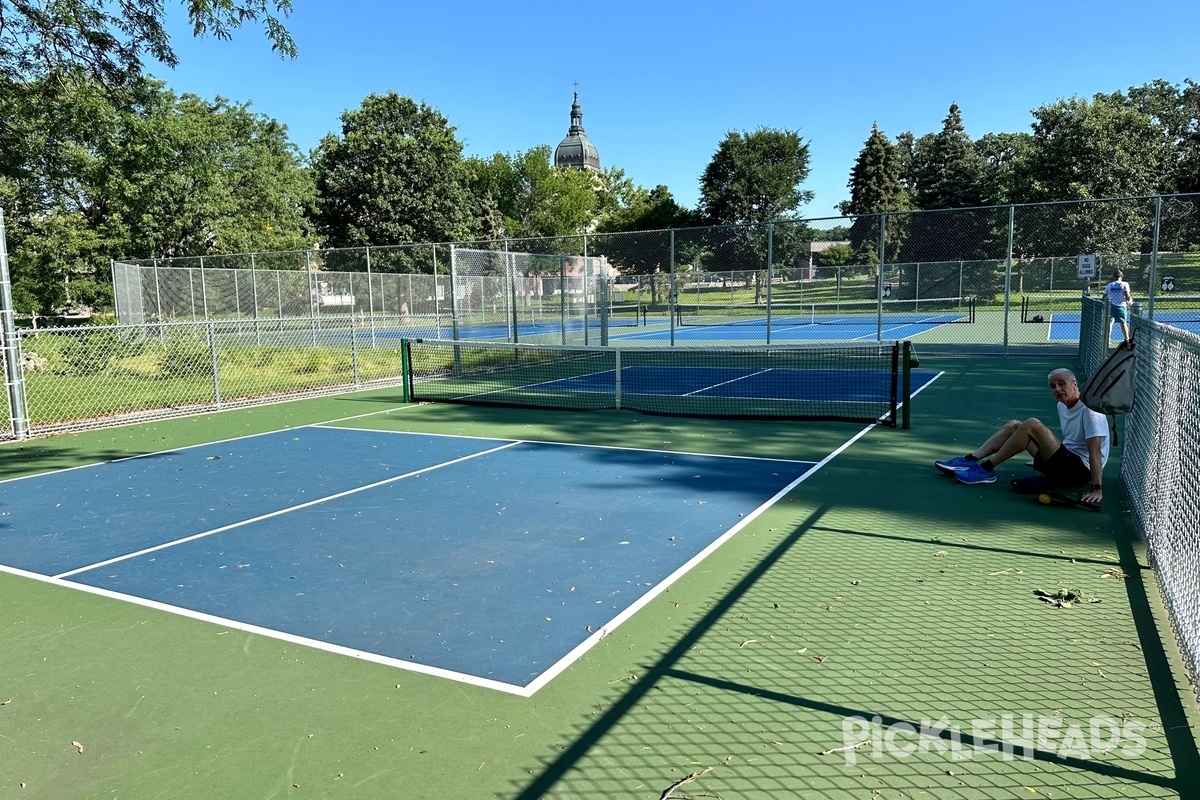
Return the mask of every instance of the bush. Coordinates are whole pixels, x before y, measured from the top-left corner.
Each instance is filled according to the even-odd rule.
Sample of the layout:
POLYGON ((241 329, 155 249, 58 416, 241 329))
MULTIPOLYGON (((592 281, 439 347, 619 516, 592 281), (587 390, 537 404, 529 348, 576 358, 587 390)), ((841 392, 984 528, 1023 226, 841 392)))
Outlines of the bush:
POLYGON ((196 329, 173 332, 166 341, 159 357, 159 369, 165 377, 191 377, 211 372, 211 351, 205 331, 196 329))
POLYGON ((74 337, 63 347, 61 356, 68 373, 75 375, 96 375, 106 371, 114 358, 114 344, 110 337, 97 333, 90 333, 74 337))

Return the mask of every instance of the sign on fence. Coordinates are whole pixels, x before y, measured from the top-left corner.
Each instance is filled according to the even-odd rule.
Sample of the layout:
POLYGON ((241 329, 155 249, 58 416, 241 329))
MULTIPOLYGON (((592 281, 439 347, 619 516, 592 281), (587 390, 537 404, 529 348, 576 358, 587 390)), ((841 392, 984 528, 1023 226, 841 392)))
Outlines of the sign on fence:
POLYGON ((1092 279, 1096 277, 1096 256, 1091 254, 1086 255, 1079 255, 1077 261, 1077 274, 1080 279, 1092 279))

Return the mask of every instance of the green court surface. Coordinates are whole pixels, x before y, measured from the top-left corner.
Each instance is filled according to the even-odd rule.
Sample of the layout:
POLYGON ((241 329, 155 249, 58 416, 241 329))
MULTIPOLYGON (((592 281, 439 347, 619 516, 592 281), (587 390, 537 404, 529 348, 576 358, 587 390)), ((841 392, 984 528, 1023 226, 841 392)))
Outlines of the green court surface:
POLYGON ((963 453, 1009 418, 1054 417, 1045 377, 1058 360, 922 358, 921 368, 945 372, 914 399, 910 431, 842 423, 750 422, 641 416, 626 412, 555 413, 442 405, 402 406, 396 391, 374 391, 0 445, 0 479, 318 422, 396 430, 818 461, 837 454, 530 698, 355 659, 91 594, 12 572, 0 573, 0 797, 24 798, 648 798, 1200 798, 1196 703, 1116 477, 1121 448, 1113 448, 1102 514, 1043 506, 1006 490, 1007 479, 1028 473, 1020 458, 1002 465, 996 485, 967 487, 936 473, 933 460, 963 453), (1065 607, 1038 597, 1070 589, 1081 599, 1065 607))

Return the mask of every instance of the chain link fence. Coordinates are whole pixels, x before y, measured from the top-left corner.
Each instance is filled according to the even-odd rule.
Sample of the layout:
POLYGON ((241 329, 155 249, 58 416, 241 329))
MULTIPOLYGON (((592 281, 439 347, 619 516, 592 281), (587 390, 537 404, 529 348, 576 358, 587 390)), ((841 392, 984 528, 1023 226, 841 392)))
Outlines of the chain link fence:
MULTIPOLYGON (((1125 417, 1120 476, 1132 511, 1150 555, 1156 579, 1180 644, 1192 687, 1200 702, 1200 684, 1195 681, 1200 664, 1200 519, 1195 512, 1200 506, 1200 464, 1195 457, 1200 448, 1200 334, 1151 320, 1144 305, 1131 320, 1137 356, 1137 377, 1134 406, 1125 417)), ((1106 299, 1084 298, 1080 344, 1081 373, 1085 377, 1095 373, 1109 352, 1111 320, 1106 299)))
POLYGON ((364 327, 377 327, 374 317, 391 314, 425 321, 428 337, 606 345, 610 332, 628 346, 637 344, 766 344, 781 340, 913 339, 922 352, 956 354, 1069 354, 1078 347, 1079 296, 1099 289, 1118 268, 1151 311, 1156 300, 1182 312, 1200 308, 1200 195, 1177 196, 885 214, 718 227, 619 233, 457 245, 425 245, 157 260, 113 264, 119 322, 126 323, 358 315, 364 327), (1079 276, 1079 256, 1088 256, 1096 272, 1086 280, 1079 276), (610 330, 639 326, 650 331, 610 330))
POLYGON ((1098 367, 1114 341, 1106 305, 1094 296, 1116 269, 1122 271, 1138 303, 1133 323, 1140 360, 1137 404, 1127 417, 1120 476, 1157 570, 1157 577, 1193 677, 1200 658, 1200 461, 1200 195, 901 213, 678 230, 586 235, 538 240, 274 253, 114 263, 113 274, 119 326, 13 329, 11 301, 1 339, 7 390, 0 407, 0 438, 42 434, 404 382, 401 343, 406 338, 488 339, 628 347, 638 343, 722 346, 764 342, 799 335, 811 341, 911 339, 922 353, 957 355, 1077 354, 1084 378, 1098 367), (1081 265, 1096 271, 1081 278, 1081 265))
POLYGON ((1079 297, 1099 290, 1114 269, 1122 269, 1146 319, 1200 327, 1200 195, 887 214, 676 230, 593 234, 551 239, 245 254, 113 263, 118 327, 18 330, 4 334, 5 397, 0 436, 10 437, 270 398, 399 380, 398 347, 403 338, 483 339, 578 345, 727 346, 778 342, 911 339, 922 354, 1080 354, 1087 364, 1101 357, 1108 341, 1088 331, 1107 324, 1087 319, 1079 297), (177 353, 196 350, 206 331, 207 372, 184 378, 177 353), (1097 270, 1086 280, 1078 274, 1083 254, 1097 270), (259 363, 259 375, 240 375, 244 363, 259 363))
POLYGON ((23 330, 19 332, 31 433, 42 434, 194 413, 287 398, 402 384, 401 338, 383 340, 350 315, 337 320, 277 319, 271 324, 253 320, 237 320, 23 330))

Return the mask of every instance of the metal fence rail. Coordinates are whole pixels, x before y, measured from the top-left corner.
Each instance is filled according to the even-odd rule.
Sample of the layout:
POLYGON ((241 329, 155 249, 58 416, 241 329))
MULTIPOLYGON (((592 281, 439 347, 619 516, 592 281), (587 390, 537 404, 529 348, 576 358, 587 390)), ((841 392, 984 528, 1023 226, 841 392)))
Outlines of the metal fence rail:
POLYGON ((19 348, 24 366, 28 434, 37 435, 181 415, 270 401, 403 383, 400 347, 403 335, 420 335, 420 329, 406 327, 409 321, 392 318, 394 335, 386 338, 349 315, 340 319, 210 320, 205 322, 58 328, 19 331, 19 348))

